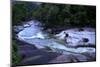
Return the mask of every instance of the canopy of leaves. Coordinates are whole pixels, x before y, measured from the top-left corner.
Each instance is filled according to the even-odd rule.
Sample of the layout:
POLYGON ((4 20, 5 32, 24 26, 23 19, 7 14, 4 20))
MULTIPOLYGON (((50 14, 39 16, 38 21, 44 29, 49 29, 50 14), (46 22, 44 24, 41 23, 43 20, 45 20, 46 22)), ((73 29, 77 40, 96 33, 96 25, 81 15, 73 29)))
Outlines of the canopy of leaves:
POLYGON ((20 24, 25 21, 27 21, 31 19, 33 19, 41 21, 41 22, 44 26, 44 28, 58 28, 56 29, 63 27, 61 28, 74 27, 95 27, 96 23, 96 7, 94 6, 77 5, 71 5, 67 4, 69 5, 63 4, 57 4, 45 3, 27 2, 22 2, 20 3, 18 2, 12 5, 12 19, 13 24, 20 24))

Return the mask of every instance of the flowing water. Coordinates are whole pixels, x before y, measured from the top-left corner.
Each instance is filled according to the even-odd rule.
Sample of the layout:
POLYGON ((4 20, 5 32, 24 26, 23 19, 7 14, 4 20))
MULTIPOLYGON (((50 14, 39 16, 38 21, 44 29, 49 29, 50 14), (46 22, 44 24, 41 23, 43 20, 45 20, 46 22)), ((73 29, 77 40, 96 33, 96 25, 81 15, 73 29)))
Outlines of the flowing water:
POLYGON ((38 49, 45 48, 49 47, 53 52, 58 52, 66 54, 71 53, 82 53, 87 52, 92 53, 90 52, 95 52, 95 48, 90 47, 86 47, 72 48, 67 47, 66 45, 77 46, 78 44, 82 44, 84 42, 81 42, 82 38, 88 38, 89 40, 89 41, 86 45, 90 44, 95 45, 95 29, 89 28, 83 28, 86 30, 82 31, 78 31, 78 28, 71 29, 67 30, 61 31, 61 33, 54 35, 53 36, 57 38, 48 38, 49 36, 49 34, 44 32, 43 30, 42 32, 43 27, 42 29, 40 22, 36 21, 32 21, 34 20, 30 21, 23 25, 24 27, 24 29, 17 34, 19 40, 21 40, 31 44, 35 45, 38 49), (67 39, 68 41, 67 45, 66 43, 62 43, 58 42, 60 41, 64 42, 64 38, 65 36, 64 32, 68 33, 70 37, 67 39))

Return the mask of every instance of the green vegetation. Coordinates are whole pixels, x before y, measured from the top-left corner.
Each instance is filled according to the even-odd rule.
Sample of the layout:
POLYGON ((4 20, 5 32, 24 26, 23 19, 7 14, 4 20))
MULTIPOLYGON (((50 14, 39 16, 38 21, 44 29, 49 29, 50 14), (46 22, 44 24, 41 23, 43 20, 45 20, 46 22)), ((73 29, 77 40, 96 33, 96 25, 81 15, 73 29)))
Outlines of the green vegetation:
MULTIPOLYGON (((72 5, 56 4, 44 3, 40 3, 22 2, 14 1, 12 5, 12 23, 13 27, 15 25, 19 25, 24 24, 22 23, 30 20, 36 20, 40 21, 43 25, 44 30, 51 29, 52 32, 57 32, 63 30, 67 28, 74 27, 94 27, 95 29, 96 23, 96 8, 95 6, 91 6, 77 5, 72 5)), ((18 52, 18 47, 16 42, 15 39, 16 39, 15 36, 16 35, 13 30, 13 38, 12 43, 13 41, 12 46, 13 46, 12 49, 13 47, 12 52, 12 60, 13 64, 16 64, 20 62, 21 61, 21 57, 18 55, 17 50, 18 52)), ((62 43, 60 44, 65 44, 64 41, 62 41, 58 40, 57 42, 62 43)), ((50 33, 49 38, 56 38, 51 34, 50 33)), ((51 50, 50 47, 46 46, 47 49, 50 50, 51 50)))
POLYGON ((18 4, 20 5, 15 4, 12 9, 13 15, 12 13, 12 18, 13 26, 15 24, 16 25, 21 23, 26 20, 25 19, 27 16, 28 18, 28 13, 27 9, 24 4, 18 4))
POLYGON ((21 61, 21 56, 19 56, 17 52, 18 52, 18 47, 15 41, 13 39, 12 46, 12 64, 15 65, 21 61))
POLYGON ((95 27, 96 21, 96 8, 95 6, 91 6, 77 5, 72 5, 56 4, 42 3, 41 2, 38 6, 37 3, 23 2, 16 2, 17 3, 13 4, 13 7, 12 12, 13 12, 12 16, 13 24, 20 24, 25 21, 27 21, 31 19, 33 19, 41 21, 44 26, 44 29, 50 28, 55 31, 56 27, 58 30, 67 28, 72 27, 85 27, 83 26, 95 27))

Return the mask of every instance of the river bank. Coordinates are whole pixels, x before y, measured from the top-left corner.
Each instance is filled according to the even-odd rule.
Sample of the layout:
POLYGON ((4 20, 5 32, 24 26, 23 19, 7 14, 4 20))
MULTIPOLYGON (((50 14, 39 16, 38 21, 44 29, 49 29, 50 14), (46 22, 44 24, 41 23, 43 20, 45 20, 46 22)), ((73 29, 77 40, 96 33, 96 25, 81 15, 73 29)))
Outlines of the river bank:
POLYGON ((33 65, 44 64, 59 63, 71 63, 82 62, 95 61, 96 58, 95 53, 88 53, 88 52, 80 54, 75 53, 69 54, 65 54, 49 51, 51 50, 43 49, 36 49, 34 48, 30 45, 20 41, 17 41, 22 44, 18 45, 19 49, 18 48, 18 53, 21 57, 22 55, 22 61, 17 65, 30 65, 35 64, 33 65))
POLYGON ((26 23, 22 26, 18 27, 20 29, 16 29, 14 30, 18 30, 16 31, 21 30, 17 33, 16 34, 17 41, 18 47, 18 54, 22 57, 22 61, 18 64, 20 65, 41 64, 62 63, 67 62, 65 63, 78 62, 82 62, 95 61, 96 59, 96 53, 95 36, 95 29, 93 28, 81 28, 83 30, 80 30, 80 28, 73 28, 68 29, 60 31, 58 34, 52 34, 52 35, 49 33, 45 31, 43 31, 43 27, 42 29, 41 25, 39 21, 35 21, 33 20, 31 21, 30 21, 26 23), (67 40, 68 43, 66 43, 64 39, 65 37, 65 32, 69 34, 69 38, 67 38, 68 42, 67 40), (80 41, 84 38, 87 38, 88 40, 88 42, 84 43, 86 42, 80 41), (69 45, 70 47, 67 46, 69 45), (41 61, 46 61, 44 62, 41 61))

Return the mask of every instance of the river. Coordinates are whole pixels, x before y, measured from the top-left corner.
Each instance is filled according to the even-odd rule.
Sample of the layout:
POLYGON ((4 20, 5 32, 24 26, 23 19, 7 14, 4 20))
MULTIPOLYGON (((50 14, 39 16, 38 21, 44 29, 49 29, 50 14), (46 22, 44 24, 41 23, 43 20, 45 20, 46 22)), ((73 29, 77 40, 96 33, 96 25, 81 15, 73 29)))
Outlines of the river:
POLYGON ((96 49, 93 47, 84 47, 74 48, 75 46, 80 45, 85 45, 83 44, 88 45, 96 45, 95 42, 95 29, 91 28, 84 28, 83 27, 84 31, 78 31, 78 28, 73 28, 61 31, 59 34, 53 35, 52 36, 54 37, 50 37, 48 32, 47 34, 45 31, 42 31, 43 29, 41 25, 43 25, 38 21, 36 21, 32 20, 22 25, 20 26, 22 26, 21 29, 22 29, 17 35, 19 40, 25 41, 26 42, 30 44, 32 44, 38 48, 38 49, 47 48, 47 47, 51 49, 52 52, 59 52, 65 54, 80 53, 88 52, 91 53, 95 53, 96 49), (66 45, 66 41, 65 43, 64 40, 65 35, 64 32, 68 33, 69 35, 68 39, 67 37, 68 42, 66 45), (86 43, 85 43, 81 41, 82 39, 83 38, 88 38, 89 41, 86 43), (65 45, 73 46, 73 49, 72 47, 68 47, 65 45))

